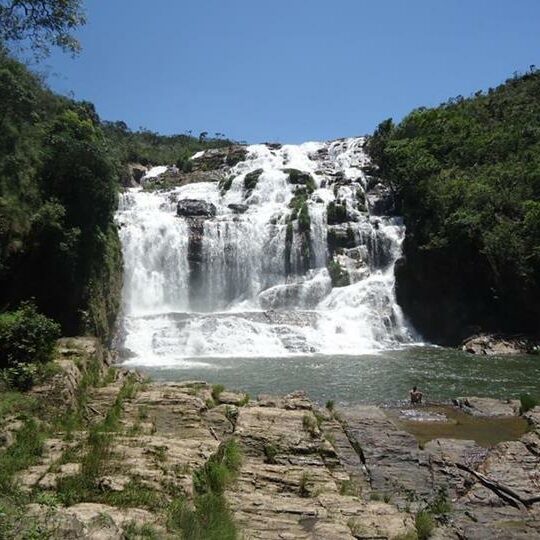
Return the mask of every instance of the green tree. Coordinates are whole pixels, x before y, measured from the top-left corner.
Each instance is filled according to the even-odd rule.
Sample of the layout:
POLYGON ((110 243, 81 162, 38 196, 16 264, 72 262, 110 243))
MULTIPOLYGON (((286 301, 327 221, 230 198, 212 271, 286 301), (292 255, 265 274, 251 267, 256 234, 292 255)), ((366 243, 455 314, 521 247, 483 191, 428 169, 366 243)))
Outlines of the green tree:
POLYGON ((30 48, 39 56, 45 56, 49 54, 51 46, 58 47, 65 51, 72 53, 79 53, 80 45, 78 41, 73 35, 74 30, 86 22, 81 0, 0 0, 0 42, 8 43, 15 43, 20 46, 29 43, 30 48))

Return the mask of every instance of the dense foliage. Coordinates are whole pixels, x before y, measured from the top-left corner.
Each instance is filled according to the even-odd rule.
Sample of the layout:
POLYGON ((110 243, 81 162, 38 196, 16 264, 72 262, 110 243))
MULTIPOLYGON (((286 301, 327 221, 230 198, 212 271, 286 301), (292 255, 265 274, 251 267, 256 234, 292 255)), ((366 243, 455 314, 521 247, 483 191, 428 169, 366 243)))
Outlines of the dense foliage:
POLYGON ((129 162, 138 162, 146 165, 177 163, 185 168, 189 158, 195 151, 230 144, 225 138, 210 139, 204 132, 197 138, 186 135, 161 136, 147 131, 132 132, 123 122, 102 122, 91 103, 74 101, 51 93, 37 76, 0 49, 0 311, 15 309, 21 301, 34 298, 39 311, 61 323, 63 333, 71 335, 86 331, 109 340, 119 304, 122 276, 121 250, 116 226, 113 220, 120 184, 129 162))
POLYGON ((28 46, 39 55, 45 55, 49 53, 50 46, 55 46, 73 53, 79 52, 80 44, 73 35, 73 31, 79 26, 86 23, 81 0, 0 0, 0 42, 13 42, 23 46, 28 46))
POLYGON ((43 364, 49 361, 53 352, 56 340, 60 335, 60 326, 52 320, 37 312, 35 306, 30 303, 24 303, 15 311, 0 314, 0 378, 10 387, 16 387, 22 389, 27 389, 31 387, 38 369, 34 364, 43 364))
POLYGON ((378 168, 376 172, 395 194, 398 212, 404 216, 407 228, 405 247, 406 262, 397 270, 399 299, 419 329, 429 338, 441 341, 453 341, 476 329, 538 333, 540 286, 540 71, 532 71, 485 93, 479 92, 469 99, 459 97, 433 109, 421 108, 412 112, 397 126, 390 120, 383 121, 368 142, 368 150, 378 168))
POLYGON ((120 259, 116 228, 113 223, 113 215, 116 207, 119 165, 110 151, 94 110, 89 104, 76 102, 54 95, 25 67, 2 52, 0 56, 0 309, 13 308, 22 300, 35 298, 38 309, 61 323, 65 333, 73 333, 86 330, 108 337, 108 328, 91 326, 85 328, 83 323, 98 318, 88 311, 92 289, 97 283, 106 296, 118 296, 122 267, 117 267, 116 276, 106 275, 109 268, 107 257, 112 258, 119 264, 120 259))
POLYGON ((58 324, 37 312, 35 307, 30 303, 24 303, 20 308, 12 312, 0 314, 0 368, 11 367, 15 365, 34 362, 44 363, 49 360, 57 338, 60 337, 60 328, 58 324))

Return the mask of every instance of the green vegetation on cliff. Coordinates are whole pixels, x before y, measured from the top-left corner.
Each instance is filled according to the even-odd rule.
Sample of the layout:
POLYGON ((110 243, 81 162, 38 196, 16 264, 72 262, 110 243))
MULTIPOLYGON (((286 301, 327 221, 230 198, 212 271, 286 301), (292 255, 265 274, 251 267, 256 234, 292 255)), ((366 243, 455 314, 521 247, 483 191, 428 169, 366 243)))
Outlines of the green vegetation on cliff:
POLYGON ((121 281, 121 256, 116 227, 112 221, 117 202, 119 164, 112 154, 92 105, 74 101, 52 94, 39 79, 4 51, 0 51, 0 309, 14 309, 21 301, 34 298, 39 311, 61 323, 63 333, 92 332, 108 340, 110 329, 109 324, 117 310, 121 281))
POLYGON ((217 148, 230 146, 233 142, 225 138, 207 138, 203 133, 197 138, 187 134, 163 135, 144 129, 133 131, 122 121, 111 122, 103 121, 101 125, 111 148, 118 161, 124 164, 131 163, 140 163, 144 165, 170 165, 175 164, 185 172, 189 172, 191 164, 189 160, 196 152, 213 148, 217 148))
POLYGON ((128 162, 157 163, 176 163, 186 168, 187 160, 195 151, 230 144, 224 139, 197 138, 186 135, 162 136, 147 131, 131 132, 123 122, 102 122, 91 103, 75 101, 52 93, 38 77, 0 47, 0 311, 16 309, 20 302, 32 299, 40 312, 60 323, 64 335, 90 333, 110 341, 119 306, 122 281, 122 257, 117 228, 113 220, 120 184, 128 162))
POLYGON ((390 119, 382 122, 368 142, 367 148, 378 170, 373 171, 390 187, 396 197, 397 211, 405 217, 407 235, 404 248, 406 260, 397 270, 398 299, 413 322, 426 338, 444 342, 454 342, 472 332, 480 330, 538 333, 540 285, 540 71, 532 71, 485 93, 479 92, 469 99, 458 97, 436 108, 415 110, 396 126, 390 119))

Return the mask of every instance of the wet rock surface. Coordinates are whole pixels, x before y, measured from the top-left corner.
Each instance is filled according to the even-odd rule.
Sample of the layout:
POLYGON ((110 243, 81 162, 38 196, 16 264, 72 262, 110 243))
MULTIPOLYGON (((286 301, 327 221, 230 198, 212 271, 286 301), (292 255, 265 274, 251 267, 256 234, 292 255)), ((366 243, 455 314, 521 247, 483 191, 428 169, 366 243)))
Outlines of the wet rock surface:
POLYGON ((215 205, 202 200, 188 199, 183 199, 178 202, 177 207, 177 215, 185 217, 200 217, 207 218, 214 217, 217 211, 215 205))

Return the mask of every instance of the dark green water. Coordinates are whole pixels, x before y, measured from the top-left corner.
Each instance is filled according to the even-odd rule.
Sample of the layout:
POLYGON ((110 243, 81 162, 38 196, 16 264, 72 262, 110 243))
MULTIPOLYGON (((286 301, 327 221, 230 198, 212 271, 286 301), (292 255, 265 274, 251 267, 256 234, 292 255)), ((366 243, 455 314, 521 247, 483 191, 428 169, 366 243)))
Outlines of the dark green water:
POLYGON ((139 367, 155 380, 204 380, 247 392, 253 397, 259 394, 282 394, 301 389, 306 391, 312 399, 321 403, 331 399, 342 405, 358 403, 391 403, 408 399, 409 389, 416 383, 424 393, 425 399, 438 401, 466 395, 501 398, 514 398, 525 392, 540 397, 540 356, 479 357, 450 349, 431 347, 415 347, 394 351, 386 351, 376 355, 346 356, 321 356, 274 358, 200 358, 180 362, 176 368, 139 367))

